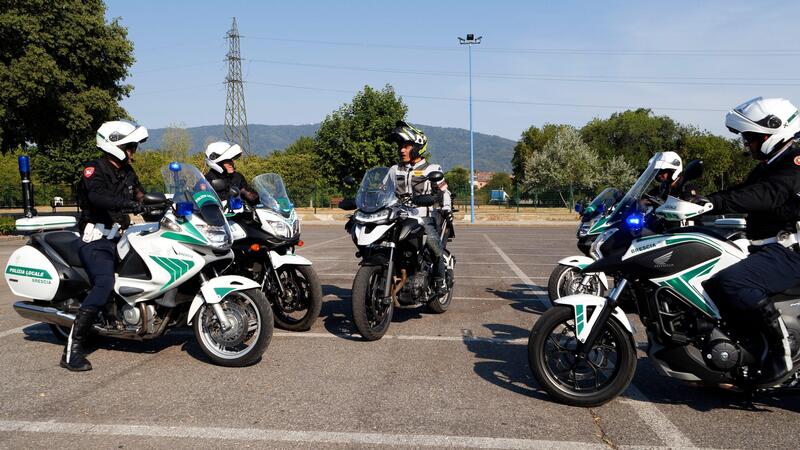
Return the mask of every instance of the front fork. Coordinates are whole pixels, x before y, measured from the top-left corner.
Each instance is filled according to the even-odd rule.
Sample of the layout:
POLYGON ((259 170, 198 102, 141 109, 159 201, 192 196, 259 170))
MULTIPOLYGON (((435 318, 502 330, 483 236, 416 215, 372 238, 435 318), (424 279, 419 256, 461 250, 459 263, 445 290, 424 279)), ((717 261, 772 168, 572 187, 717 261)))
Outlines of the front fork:
POLYGON ((578 357, 586 357, 587 354, 593 347, 594 342, 603 330, 605 324, 609 319, 613 313, 618 303, 618 298, 627 284, 627 279, 621 278, 616 282, 614 287, 607 297, 607 301, 602 310, 595 324, 592 328, 584 342, 578 341, 576 351, 578 357))
POLYGON ((393 257, 395 248, 395 243, 391 242, 389 244, 390 250, 387 268, 385 280, 384 292, 383 299, 391 297, 391 292, 392 286, 394 265, 394 261, 393 257))
MULTIPOLYGON (((229 330, 232 326, 225 313, 222 307, 221 303, 212 303, 211 306, 218 320, 223 331, 229 330)), ((209 280, 207 276, 201 271, 199 275, 201 280, 201 286, 205 285, 209 280)), ((216 272, 213 268, 210 270, 214 271, 214 275, 217 276, 216 272)))

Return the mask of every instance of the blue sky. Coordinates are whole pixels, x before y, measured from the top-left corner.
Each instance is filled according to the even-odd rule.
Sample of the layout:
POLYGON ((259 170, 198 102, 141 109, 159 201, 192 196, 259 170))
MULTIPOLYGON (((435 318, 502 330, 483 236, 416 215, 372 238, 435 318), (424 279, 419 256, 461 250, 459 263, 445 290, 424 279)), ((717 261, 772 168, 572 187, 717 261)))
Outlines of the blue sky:
POLYGON ((135 46, 135 61, 129 80, 136 90, 122 103, 136 120, 153 129, 173 124, 187 126, 222 124, 224 117, 227 44, 223 38, 235 15, 240 29, 248 122, 266 124, 299 124, 319 122, 366 84, 376 87, 392 84, 408 106, 410 122, 468 128, 467 47, 458 45, 456 37, 471 33, 484 36, 482 44, 473 48, 474 130, 516 139, 525 128, 550 122, 581 126, 594 117, 605 117, 626 107, 651 107, 682 122, 725 136, 724 111, 754 96, 782 96, 800 105, 796 16, 800 16, 800 4, 794 2, 688 1, 650 2, 426 1, 386 2, 364 1, 336 2, 310 1, 108 1, 107 17, 119 17, 135 46))

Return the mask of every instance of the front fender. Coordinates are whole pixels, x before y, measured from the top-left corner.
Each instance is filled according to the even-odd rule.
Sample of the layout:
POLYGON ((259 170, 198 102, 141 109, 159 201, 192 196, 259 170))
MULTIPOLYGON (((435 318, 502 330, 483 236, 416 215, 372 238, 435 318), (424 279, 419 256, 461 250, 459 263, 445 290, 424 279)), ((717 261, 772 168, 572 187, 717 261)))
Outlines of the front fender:
POLYGON ((189 309, 187 320, 187 324, 191 325, 192 319, 200 308, 204 303, 209 304, 219 303, 225 296, 232 292, 252 289, 255 288, 261 289, 261 285, 250 279, 237 275, 226 275, 213 278, 207 282, 202 286, 200 291, 193 300, 189 309))
POLYGON ((309 260, 301 256, 295 254, 291 254, 281 255, 274 251, 269 252, 270 259, 274 268, 277 269, 284 265, 311 266, 312 264, 309 260))
MULTIPOLYGON (((595 326, 600 313, 607 305, 607 298, 585 294, 576 294, 557 299, 553 302, 558 305, 564 305, 572 307, 575 313, 576 334, 577 338, 580 342, 584 342, 590 333, 591 329, 595 326), (587 318, 587 311, 589 307, 595 307, 590 317, 587 318)), ((611 316, 612 320, 616 320, 630 333, 632 340, 635 331, 624 312, 621 308, 616 307, 611 316)))
MULTIPOLYGON (((585 256, 572 256, 565 258, 561 259, 558 263, 559 265, 563 265, 571 267, 575 267, 582 270, 586 267, 595 262, 595 259, 585 256)), ((602 272, 586 273, 586 275, 596 276, 601 282, 605 289, 608 289, 608 279, 605 273, 602 272)))

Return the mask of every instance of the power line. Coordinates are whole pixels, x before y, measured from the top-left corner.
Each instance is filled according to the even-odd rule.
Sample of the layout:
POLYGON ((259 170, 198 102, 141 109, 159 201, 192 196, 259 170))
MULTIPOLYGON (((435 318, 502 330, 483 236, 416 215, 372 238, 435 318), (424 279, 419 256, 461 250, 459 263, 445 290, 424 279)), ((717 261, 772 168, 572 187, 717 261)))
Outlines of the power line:
MULTIPOLYGON (((642 106, 622 105, 585 104, 571 103, 559 103, 535 101, 523 101, 503 99, 488 99, 472 98, 473 102, 504 104, 568 107, 593 108, 616 109, 625 110, 642 108, 642 106)), ((326 88, 267 82, 248 81, 249 84, 285 88, 326 92, 343 93, 354 95, 357 91, 341 89, 326 88)), ((655 109, 669 111, 721 112, 729 111, 727 109, 696 108, 688 107, 672 107, 650 106, 649 109, 655 109)), ((408 98, 463 102, 468 102, 467 98, 437 96, 405 95, 397 93, 404 98, 408 98)))
MULTIPOLYGON (((546 81, 627 84, 683 85, 714 86, 762 86, 785 87, 800 86, 800 79, 784 79, 788 81, 797 81, 797 83, 783 83, 763 82, 758 79, 725 82, 721 81, 701 81, 707 79, 725 80, 725 78, 698 78, 686 77, 684 82, 679 77, 660 79, 656 78, 646 79, 639 79, 631 77, 593 76, 570 76, 519 74, 508 73, 473 73, 473 77, 479 78, 546 81)), ((436 76, 449 77, 466 77, 467 73, 457 72, 411 70, 388 68, 381 68, 304 63, 259 59, 248 59, 252 62, 280 65, 321 68, 352 71, 436 76)))
MULTIPOLYGON (((624 56, 702 56, 741 57, 745 56, 762 57, 799 56, 800 51, 792 50, 736 50, 714 49, 697 50, 683 49, 584 49, 568 48, 519 48, 483 47, 475 51, 490 53, 515 53, 548 54, 594 55, 607 56, 611 55, 624 56)), ((443 46, 413 45, 398 45, 394 44, 300 39, 248 35, 244 37, 249 39, 322 45, 384 48, 418 50, 445 51, 455 52, 460 49, 443 46)))

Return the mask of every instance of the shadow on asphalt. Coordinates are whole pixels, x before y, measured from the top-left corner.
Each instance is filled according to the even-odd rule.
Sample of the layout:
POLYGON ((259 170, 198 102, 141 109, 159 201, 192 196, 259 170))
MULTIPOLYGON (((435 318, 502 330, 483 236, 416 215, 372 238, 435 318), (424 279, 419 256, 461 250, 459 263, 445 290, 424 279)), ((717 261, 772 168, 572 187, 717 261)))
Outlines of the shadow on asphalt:
MULTIPOLYGON (((494 342, 465 338, 463 342, 467 349, 474 354, 477 360, 474 365, 474 372, 483 379, 495 385, 516 393, 539 399, 548 399, 547 395, 539 389, 528 367, 526 344, 507 344, 499 345, 494 342)), ((506 339, 515 339, 524 338, 529 335, 529 330, 505 324, 483 324, 486 328, 490 330, 493 338, 506 339)))
POLYGON ((700 412, 729 409, 739 411, 770 412, 774 409, 781 409, 800 413, 800 391, 777 393, 758 393, 752 398, 745 393, 715 386, 706 386, 684 382, 660 375, 650 361, 646 358, 639 358, 633 384, 654 404, 683 405, 700 412))
POLYGON ((525 284, 512 284, 510 290, 503 290, 491 288, 486 288, 486 292, 494 295, 505 300, 512 301, 511 307, 519 311, 534 314, 542 314, 547 308, 542 302, 537 300, 535 296, 530 293, 530 287, 525 284))

